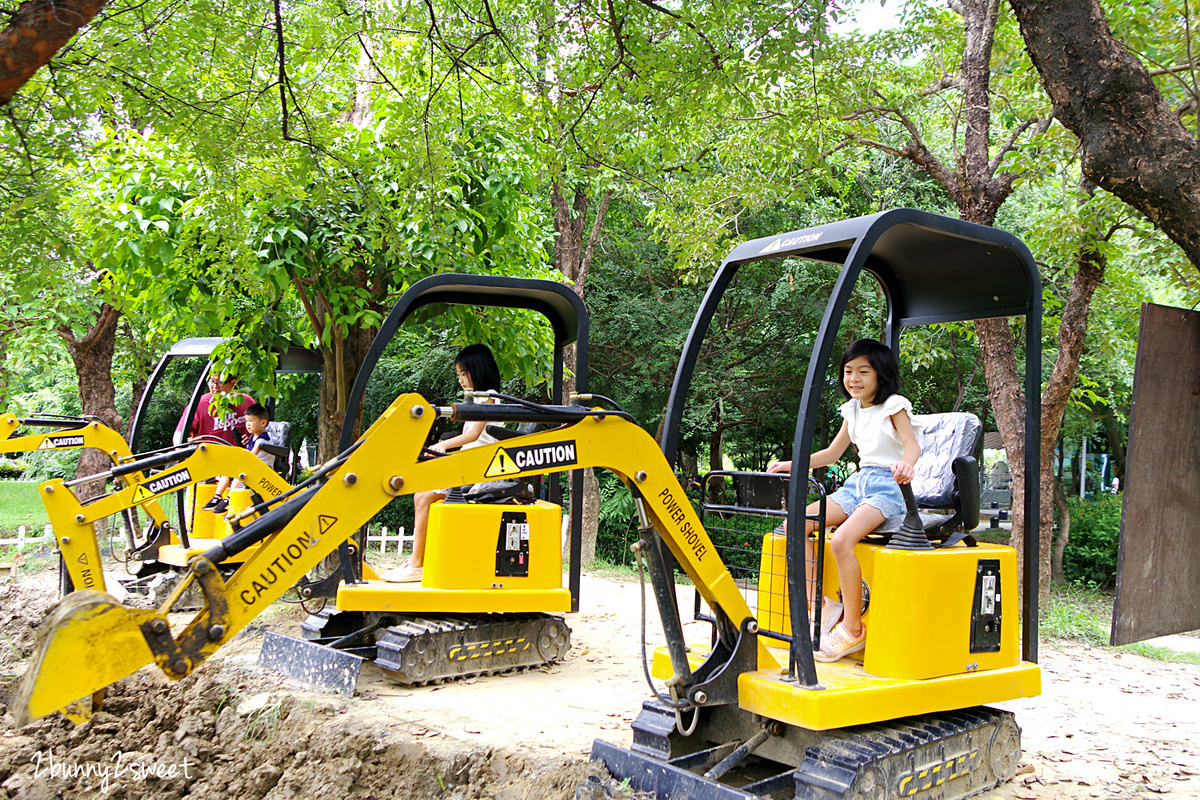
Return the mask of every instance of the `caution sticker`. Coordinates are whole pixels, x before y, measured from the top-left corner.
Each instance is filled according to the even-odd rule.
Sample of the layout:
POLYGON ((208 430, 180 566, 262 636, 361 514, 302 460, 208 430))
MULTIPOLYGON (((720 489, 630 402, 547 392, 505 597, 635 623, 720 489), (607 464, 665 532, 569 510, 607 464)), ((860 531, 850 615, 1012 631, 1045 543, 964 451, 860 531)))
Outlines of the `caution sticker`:
POLYGON ((176 489, 192 481, 189 471, 185 468, 169 474, 159 476, 142 484, 138 485, 133 494, 133 502, 140 502, 161 493, 176 489))
POLYGON ((84 447, 84 436, 80 435, 72 435, 70 436, 54 436, 45 438, 38 446, 38 450, 43 450, 63 448, 84 447))
POLYGON ((550 469, 577 464, 577 449, 575 440, 520 447, 503 447, 499 449, 485 472, 485 478, 497 478, 534 469, 550 469))

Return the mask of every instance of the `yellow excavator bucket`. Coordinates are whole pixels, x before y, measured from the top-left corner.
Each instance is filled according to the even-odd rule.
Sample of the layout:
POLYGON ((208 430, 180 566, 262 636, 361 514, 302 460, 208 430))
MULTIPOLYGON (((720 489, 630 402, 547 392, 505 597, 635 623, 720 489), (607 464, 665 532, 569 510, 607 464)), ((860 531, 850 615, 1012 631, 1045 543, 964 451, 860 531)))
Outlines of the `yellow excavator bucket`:
POLYGON ((18 690, 15 707, 17 728, 60 709, 77 722, 87 716, 88 701, 103 688, 155 661, 140 627, 142 623, 161 617, 155 610, 125 608, 109 594, 92 590, 81 590, 69 594, 52 609, 41 626, 36 647, 18 690))

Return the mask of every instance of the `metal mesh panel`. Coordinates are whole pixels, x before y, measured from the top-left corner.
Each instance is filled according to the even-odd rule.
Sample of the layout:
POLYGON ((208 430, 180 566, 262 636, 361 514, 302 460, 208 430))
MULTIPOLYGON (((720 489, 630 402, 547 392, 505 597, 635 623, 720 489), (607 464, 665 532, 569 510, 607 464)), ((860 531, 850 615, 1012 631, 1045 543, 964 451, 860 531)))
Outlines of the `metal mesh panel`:
MULTIPOLYGON (((760 634, 785 641, 791 641, 791 628, 788 610, 788 578, 784 524, 787 513, 788 474, 772 473, 713 471, 702 478, 699 515, 715 547, 751 608, 756 610, 760 634)), ((712 623, 713 619, 697 591, 694 604, 694 618, 712 623)))

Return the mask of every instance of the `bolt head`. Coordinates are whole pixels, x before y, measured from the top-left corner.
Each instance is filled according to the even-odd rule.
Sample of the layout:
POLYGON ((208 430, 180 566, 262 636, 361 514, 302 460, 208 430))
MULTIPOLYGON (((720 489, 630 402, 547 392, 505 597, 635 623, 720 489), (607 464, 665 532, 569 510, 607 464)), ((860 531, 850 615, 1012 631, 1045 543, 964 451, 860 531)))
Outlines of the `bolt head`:
POLYGON ((195 565, 194 570, 197 575, 204 575, 208 573, 210 567, 208 562, 204 560, 199 560, 195 565))
POLYGON ((696 704, 700 705, 704 705, 707 701, 707 697, 706 693, 702 691, 699 691, 694 694, 692 699, 696 704))
POLYGON ((162 619, 154 619, 150 626, 151 632, 155 634, 160 635, 167 632, 168 628, 168 623, 162 619))
POLYGON ((183 659, 176 659, 170 665, 172 672, 178 675, 185 675, 187 672, 187 662, 183 659))
POLYGON ((425 407, 417 405, 412 407, 410 411, 412 418, 419 418, 423 416, 425 412, 425 407))
POLYGON ((211 641, 218 641, 225 635, 225 627, 221 625, 211 625, 208 630, 208 635, 211 641))
POLYGON ((349 486, 354 485, 357 481, 357 475, 354 473, 348 473, 344 476, 343 481, 344 485, 349 486))

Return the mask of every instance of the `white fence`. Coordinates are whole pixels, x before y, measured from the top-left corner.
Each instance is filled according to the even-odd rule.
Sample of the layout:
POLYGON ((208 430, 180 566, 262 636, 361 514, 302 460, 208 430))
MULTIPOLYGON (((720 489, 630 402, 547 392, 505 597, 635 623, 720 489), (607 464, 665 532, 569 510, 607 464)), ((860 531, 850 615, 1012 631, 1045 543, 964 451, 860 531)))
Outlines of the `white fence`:
MULTIPOLYGON (((403 527, 397 529, 395 533, 390 533, 388 527, 384 526, 378 530, 368 528, 366 547, 369 551, 373 545, 377 545, 380 554, 387 554, 390 544, 395 544, 395 551, 398 555, 411 547, 415 537, 407 534, 403 527)), ((0 546, 15 545, 19 552, 27 547, 54 546, 54 533, 51 525, 47 524, 42 531, 30 531, 24 526, 18 527, 15 537, 4 538, 0 536, 0 546)), ((128 540, 122 527, 117 527, 109 537, 111 545, 118 549, 125 549, 128 540)))
POLYGON ((19 551, 27 547, 31 547, 53 543, 54 537, 52 526, 47 524, 43 531, 30 533, 25 526, 17 527, 16 537, 10 538, 0 538, 0 546, 15 545, 19 551))

